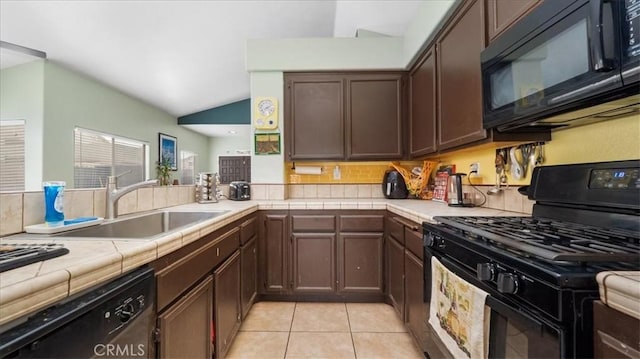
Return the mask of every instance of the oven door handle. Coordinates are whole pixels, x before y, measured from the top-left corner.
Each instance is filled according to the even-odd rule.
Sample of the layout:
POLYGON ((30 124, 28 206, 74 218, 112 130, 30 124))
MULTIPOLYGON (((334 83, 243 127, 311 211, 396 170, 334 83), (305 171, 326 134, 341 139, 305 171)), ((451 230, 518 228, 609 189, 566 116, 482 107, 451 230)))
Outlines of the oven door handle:
POLYGON ((538 330, 542 332, 547 325, 529 314, 516 309, 501 301, 490 293, 495 292, 495 290, 482 283, 478 286, 477 279, 471 275, 465 270, 456 264, 446 258, 438 258, 444 266, 471 285, 483 290, 489 294, 486 298, 486 305, 497 312, 498 312, 509 318, 521 323, 522 324, 538 330))

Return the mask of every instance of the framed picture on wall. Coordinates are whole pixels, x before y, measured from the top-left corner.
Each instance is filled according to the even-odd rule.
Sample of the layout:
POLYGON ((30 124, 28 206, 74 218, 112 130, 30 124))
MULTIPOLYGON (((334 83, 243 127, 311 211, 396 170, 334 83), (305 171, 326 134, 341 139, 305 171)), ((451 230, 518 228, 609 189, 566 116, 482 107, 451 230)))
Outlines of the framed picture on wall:
POLYGON ((260 133, 254 135, 255 147, 255 155, 263 155, 280 154, 280 133, 260 133))
POLYGON ((159 163, 162 163, 167 160, 169 164, 172 171, 177 171, 177 141, 176 137, 175 137, 161 133, 159 133, 159 163))

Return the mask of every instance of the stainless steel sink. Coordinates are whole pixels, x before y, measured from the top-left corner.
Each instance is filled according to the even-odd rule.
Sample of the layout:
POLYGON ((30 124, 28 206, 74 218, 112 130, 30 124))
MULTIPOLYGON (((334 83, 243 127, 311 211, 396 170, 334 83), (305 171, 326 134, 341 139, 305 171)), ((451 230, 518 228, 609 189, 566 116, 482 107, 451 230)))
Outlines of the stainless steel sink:
POLYGON ((229 211, 191 212, 161 211, 134 217, 112 221, 95 226, 61 233, 54 236, 59 237, 68 237, 105 238, 113 239, 122 238, 150 238, 161 234, 165 234, 186 226, 195 224, 199 222, 219 216, 229 211))

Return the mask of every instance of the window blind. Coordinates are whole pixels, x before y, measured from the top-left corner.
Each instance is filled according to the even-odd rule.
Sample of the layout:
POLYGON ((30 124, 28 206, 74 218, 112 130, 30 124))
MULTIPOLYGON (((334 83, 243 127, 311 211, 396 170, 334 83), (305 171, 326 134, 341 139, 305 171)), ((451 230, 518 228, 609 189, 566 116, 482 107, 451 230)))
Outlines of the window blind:
POLYGON ((24 191, 25 187, 25 124, 24 120, 12 120, 10 121, 0 121, 0 191, 24 191))
POLYGON ((181 170, 182 168, 180 183, 186 185, 195 184, 195 161, 197 154, 190 151, 180 151, 181 155, 181 170))
POLYGON ((146 166, 146 160, 147 144, 143 142, 109 134, 80 128, 76 128, 74 136, 74 182, 75 188, 90 188, 105 187, 108 176, 125 174, 118 178, 118 186, 122 187, 145 180, 146 166))

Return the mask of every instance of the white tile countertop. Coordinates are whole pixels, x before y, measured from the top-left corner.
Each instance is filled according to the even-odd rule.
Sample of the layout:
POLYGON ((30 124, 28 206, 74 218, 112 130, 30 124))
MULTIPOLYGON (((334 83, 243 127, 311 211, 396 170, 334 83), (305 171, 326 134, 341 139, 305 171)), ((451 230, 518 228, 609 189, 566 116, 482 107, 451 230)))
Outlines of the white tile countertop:
POLYGON ((209 211, 230 210, 220 216, 194 224, 181 230, 151 239, 127 239, 107 240, 75 238, 23 233, 0 238, 0 244, 12 244, 29 242, 38 243, 62 243, 71 252, 62 256, 0 273, 0 325, 4 324, 51 305, 67 297, 81 292, 163 256, 184 246, 191 242, 243 217, 258 210, 347 209, 368 209, 387 210, 414 222, 433 221, 433 216, 516 216, 525 214, 478 207, 474 208, 449 207, 444 203, 416 200, 356 199, 307 199, 268 201, 257 200, 236 202, 227 200, 209 204, 192 203, 163 209, 174 211, 209 211))

